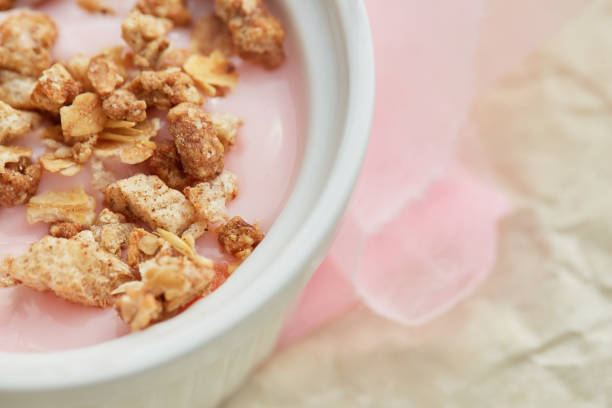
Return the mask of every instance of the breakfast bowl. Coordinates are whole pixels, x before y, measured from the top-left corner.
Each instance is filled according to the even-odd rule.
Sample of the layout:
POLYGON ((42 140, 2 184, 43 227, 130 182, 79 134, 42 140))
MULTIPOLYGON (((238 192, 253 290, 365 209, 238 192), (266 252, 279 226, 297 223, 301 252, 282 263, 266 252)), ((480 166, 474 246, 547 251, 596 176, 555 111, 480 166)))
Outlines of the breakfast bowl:
POLYGON ((299 167, 292 191, 282 211, 257 249, 222 286, 211 295, 196 302, 178 316, 140 331, 99 344, 72 350, 35 353, 0 352, 0 407, 131 407, 213 407, 238 387, 247 375, 273 351, 284 322, 301 290, 323 259, 331 243, 359 173, 368 142, 374 103, 374 59, 370 33, 364 3, 355 0, 317 1, 278 0, 269 4, 295 39, 305 85, 305 140, 299 167))

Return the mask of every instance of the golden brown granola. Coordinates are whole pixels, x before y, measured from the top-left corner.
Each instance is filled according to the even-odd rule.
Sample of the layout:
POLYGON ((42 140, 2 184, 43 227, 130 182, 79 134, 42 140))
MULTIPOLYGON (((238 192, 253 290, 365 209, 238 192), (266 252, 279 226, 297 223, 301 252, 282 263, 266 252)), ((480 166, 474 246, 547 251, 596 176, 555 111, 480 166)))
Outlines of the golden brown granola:
POLYGON ((156 70, 162 70, 174 67, 178 68, 182 68, 185 63, 190 56, 194 54, 192 51, 176 47, 170 46, 160 56, 155 67, 156 70))
POLYGON ((61 124, 64 137, 68 140, 72 138, 80 139, 87 138, 100 132, 104 129, 107 119, 102 107, 101 98, 96 94, 89 92, 78 95, 70 106, 65 106, 60 109, 61 124))
POLYGON ((123 283, 134 280, 134 276, 128 266, 116 257, 100 248, 90 231, 83 231, 71 239, 58 238, 47 236, 32 245, 24 255, 15 258, 11 257, 6 258, 0 267, 9 277, 26 286, 40 291, 51 290, 57 295, 72 302, 88 306, 105 307, 113 304, 113 298, 111 292, 123 283))
POLYGON ((0 70, 0 100, 5 102, 14 108, 19 109, 34 109, 35 107, 30 98, 30 96, 37 82, 36 78, 23 75, 13 71, 5 70, 0 70))
POLYGON ((24 11, 9 16, 0 25, 0 68, 12 70, 30 76, 38 76, 52 64, 51 47, 57 39, 57 29, 54 21, 45 14, 29 11, 24 11))
POLYGON ((89 92, 94 90, 92 85, 88 77, 88 71, 89 65, 91 61, 91 57, 78 53, 69 58, 66 64, 66 67, 73 77, 75 79, 81 84, 81 88, 85 91, 89 92))
POLYGON ((104 190, 105 202, 110 209, 124 214, 129 217, 140 219, 152 229, 162 228, 177 234, 181 234, 191 224, 195 214, 194 208, 181 192, 171 189, 156 176, 148 176, 140 174, 118 181, 110 185, 104 190))
POLYGON ((56 238, 63 238, 68 239, 72 238, 82 231, 88 227, 70 222, 60 222, 51 225, 49 229, 49 235, 56 238))
POLYGON ((29 223, 32 224, 39 222, 53 223, 64 222, 69 222, 80 225, 87 226, 91 225, 95 218, 95 199, 84 191, 81 186, 70 190, 58 191, 50 191, 35 196, 31 198, 26 207, 26 216, 29 223))
POLYGON ((191 46, 194 51, 204 55, 209 55, 216 50, 222 52, 227 58, 235 54, 235 49, 231 35, 226 24, 214 14, 208 15, 197 20, 191 34, 191 46))
POLYGON ((0 207, 10 207, 25 204, 37 191, 42 173, 40 165, 32 163, 32 149, 14 146, 7 147, 0 145, 0 207))
POLYGON ((199 180, 207 181, 212 179, 220 173, 224 166, 224 149, 223 145, 217 136, 213 126, 207 114, 195 104, 183 103, 171 109, 167 115, 169 132, 174 137, 176 146, 181 159, 184 170, 187 174, 199 180))
POLYGON ((136 5, 136 8, 145 14, 153 15, 159 17, 168 19, 174 22, 177 26, 188 25, 191 20, 191 14, 184 0, 139 0, 136 5))
POLYGON ((271 15, 262 0, 215 0, 215 7, 216 13, 227 25, 239 54, 245 60, 259 64, 268 69, 274 69, 281 65, 286 57, 283 48, 285 32, 280 22, 271 15))
POLYGON ((169 68, 162 71, 143 71, 132 81, 128 84, 127 89, 134 93, 138 98, 146 101, 148 107, 155 107, 163 109, 168 109, 181 103, 188 102, 201 105, 204 101, 202 96, 196 87, 193 79, 178 68, 169 68))
POLYGON ((122 24, 122 37, 134 52, 134 62, 135 66, 142 69, 151 68, 155 66, 161 54, 169 45, 169 40, 164 36, 173 26, 172 21, 164 18, 160 18, 142 13, 138 10, 132 10, 125 19, 122 24))
POLYGON ((75 80, 65 67, 60 63, 56 63, 49 68, 43 71, 42 75, 38 80, 31 94, 31 100, 36 108, 49 111, 53 113, 59 113, 59 109, 66 104, 70 104, 81 91, 81 87, 79 82, 75 80))
POLYGON ((223 144, 226 151, 230 149, 236 142, 237 136, 239 129, 242 125, 242 122, 239 118, 232 114, 228 113, 210 112, 208 116, 214 128, 219 139, 223 144))
POLYGON ((193 187, 186 187, 185 194, 197 210, 201 218, 211 224, 217 224, 227 221, 226 205, 238 194, 237 180, 235 176, 228 171, 224 171, 211 182, 200 183, 193 187))
POLYGON ((161 256, 149 260, 141 264, 139 269, 142 277, 141 284, 129 283, 117 289, 116 293, 125 292, 118 297, 115 303, 115 307, 122 319, 131 325, 133 331, 141 330, 156 322, 174 315, 181 308, 205 293, 215 276, 214 270, 210 267, 199 266, 185 257, 161 256))
POLYGON ((58 129, 58 133, 61 137, 61 128, 57 127, 50 127, 44 132, 42 141, 45 146, 54 150, 53 152, 49 152, 42 155, 39 160, 45 170, 54 173, 58 172, 65 176, 72 176, 78 173, 82 170, 84 164, 92 155, 94 146, 98 139, 97 135, 90 136, 86 139, 82 139, 71 146, 59 141, 54 133, 54 129, 58 129))
POLYGON ((124 89, 117 89, 110 94, 103 102, 102 106, 105 113, 108 117, 114 120, 120 120, 136 122, 141 122, 145 120, 147 115, 146 111, 147 105, 145 101, 137 99, 133 93, 124 89))
POLYGON ((125 81, 126 73, 124 68, 116 62, 112 55, 104 53, 91 58, 87 72, 87 76, 93 88, 99 95, 104 96, 111 94, 115 89, 125 81))
POLYGON ((98 13, 103 14, 114 15, 116 11, 109 6, 104 4, 101 0, 77 0, 77 4, 83 9, 92 14, 98 13))
MULTIPOLYGON (((14 0, 0 0, 0 10, 2 11, 11 9, 14 5, 14 0)), ((0 286, 1 288, 1 283, 0 286)))
POLYGON ((0 101, 0 144, 3 144, 9 141, 15 137, 23 135, 33 130, 40 122, 41 116, 32 112, 18 110, 13 108, 7 103, 0 101))
POLYGON ((156 175, 162 179, 169 187, 181 191, 190 184, 190 178, 184 172, 180 158, 174 142, 170 140, 165 140, 157 144, 157 148, 147 163, 151 173, 156 175))
POLYGON ((245 259, 251 254, 254 249, 263 239, 264 235, 260 228, 256 225, 254 226, 249 224, 240 217, 234 217, 219 229, 218 240, 226 252, 234 256, 239 259, 245 259))
POLYGON ((210 56, 194 55, 188 58, 183 67, 183 68, 204 91, 207 95, 212 97, 225 95, 230 90, 234 89, 238 82, 238 75, 234 72, 234 68, 220 51, 215 50, 210 56))
POLYGON ((118 157, 123 163, 130 164, 136 164, 144 162, 150 158, 156 149, 156 144, 150 140, 155 137, 159 131, 160 127, 160 120, 157 118, 136 124, 133 122, 124 122, 132 125, 134 127, 124 127, 108 128, 110 122, 107 122, 107 128, 99 135, 98 142, 95 147, 94 153, 97 158, 102 158, 118 157))
POLYGON ((134 224, 128 223, 122 214, 115 213, 105 208, 99 215, 95 224, 90 228, 93 234, 95 239, 99 244, 101 248, 119 257, 121 256, 121 251, 127 247, 128 241, 131 231, 135 228, 134 224))
POLYGON ((134 228, 131 232, 128 240, 127 255, 127 262, 130 267, 137 269, 140 264, 158 255, 158 254, 164 247, 165 241, 158 236, 148 232, 146 230, 139 228, 134 228))

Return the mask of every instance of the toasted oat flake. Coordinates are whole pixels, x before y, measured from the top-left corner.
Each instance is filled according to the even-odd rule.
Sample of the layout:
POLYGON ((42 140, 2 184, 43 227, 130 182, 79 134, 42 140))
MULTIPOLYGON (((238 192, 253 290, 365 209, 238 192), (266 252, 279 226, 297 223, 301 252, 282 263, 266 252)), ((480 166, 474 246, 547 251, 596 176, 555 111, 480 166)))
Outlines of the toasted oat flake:
POLYGON ((229 63, 224 54, 216 49, 210 56, 194 55, 189 58, 185 63, 183 68, 196 82, 204 90, 207 95, 212 97, 225 94, 227 90, 233 90, 238 82, 238 75, 234 71, 233 66, 229 63))
POLYGON ((227 205, 238 193, 237 179, 233 174, 228 171, 224 171, 211 182, 200 183, 193 187, 189 187, 185 189, 185 196, 189 199, 203 219, 212 224, 224 223, 227 219, 227 205))
POLYGON ((115 10, 109 6, 104 4, 103 0, 77 0, 77 4, 83 9, 90 13, 96 13, 113 15, 115 14, 115 10))
POLYGON ((103 111, 100 97, 96 94, 88 92, 78 95, 70 106, 65 106, 60 109, 61 124, 64 137, 68 139, 87 137, 101 132, 104 128, 107 118, 103 111))
POLYGON ((136 5, 137 9, 144 13, 171 20, 177 25, 189 25, 191 18, 191 14, 186 4, 185 0, 139 0, 136 5))
POLYGON ((154 153, 157 145, 149 139, 156 136, 160 128, 160 122, 157 117, 149 121, 144 122, 132 128, 127 127, 107 129, 99 135, 99 140, 95 148, 94 153, 96 157, 101 158, 118 157, 123 163, 130 164, 136 164, 141 163, 149 159, 154 153))
POLYGON ((0 101, 0 144, 4 144, 11 140, 15 137, 23 135, 33 130, 36 125, 38 125, 41 119, 40 115, 32 112, 23 111, 15 109, 5 102, 0 101))
POLYGON ((26 207, 26 216, 29 223, 32 224, 39 222, 55 223, 60 222, 69 222, 87 226, 93 223, 95 216, 95 202, 94 198, 86 193, 80 186, 69 190, 59 191, 51 191, 37 195, 31 198, 26 207))
POLYGON ((169 245, 160 237, 140 228, 136 228, 131 231, 128 241, 127 254, 127 262, 130 267, 137 269, 138 265, 158 255, 159 252, 165 249, 166 255, 171 255, 173 252, 168 251, 169 245))
POLYGON ((45 170, 54 173, 58 172, 65 176, 74 176, 82 170, 84 164, 91 156, 98 137, 97 135, 91 136, 70 146, 58 141, 53 131, 54 127, 46 130, 43 141, 44 145, 54 150, 54 152, 45 153, 39 160, 45 170))
POLYGON ((197 265, 210 268, 214 265, 213 261, 209 259, 199 255, 195 250, 193 243, 189 238, 185 239, 181 238, 174 234, 168 231, 158 228, 156 232, 166 241, 177 251, 188 258, 197 265))

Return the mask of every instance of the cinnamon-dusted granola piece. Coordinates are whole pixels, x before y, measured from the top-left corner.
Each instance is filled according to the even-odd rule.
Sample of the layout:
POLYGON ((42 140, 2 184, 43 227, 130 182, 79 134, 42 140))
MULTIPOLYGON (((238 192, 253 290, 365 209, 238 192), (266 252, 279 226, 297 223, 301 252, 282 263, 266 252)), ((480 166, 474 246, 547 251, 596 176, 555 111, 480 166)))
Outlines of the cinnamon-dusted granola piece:
POLYGON ((214 128, 219 139, 223 144, 226 151, 230 149, 236 142, 238 131, 242 124, 241 120, 233 114, 229 113, 209 112, 208 116, 214 128))
POLYGON ((129 283, 117 289, 115 293, 125 291, 116 299, 115 307, 123 321, 130 324, 133 331, 141 330, 156 322, 176 314, 181 308, 200 296, 204 295, 216 275, 212 267, 199 266, 186 257, 166 256, 161 256, 149 260, 141 264, 139 268, 142 279, 140 284, 129 283))
POLYGON ((13 146, 8 147, 0 145, 0 207, 10 207, 23 204, 29 200, 31 196, 35 194, 40 182, 42 171, 40 165, 31 163, 32 150, 28 148, 13 146))
POLYGON ((195 104, 183 103, 171 109, 168 114, 169 132, 174 137, 176 146, 184 169, 187 174, 199 180, 210 180, 220 173, 224 166, 224 149, 223 145, 217 136, 213 126, 207 114, 195 104))
POLYGON ((13 108, 7 103, 0 101, 0 144, 3 144, 9 141, 15 137, 23 135, 33 130, 35 126, 39 124, 41 117, 36 113, 18 110, 13 108))
POLYGON ((102 14, 107 14, 114 15, 116 11, 109 6, 104 4, 102 0, 77 0, 77 4, 83 9, 90 13, 95 14, 97 13, 102 14))
POLYGON ((34 109, 35 107, 30 98, 30 96, 37 82, 36 78, 23 75, 13 71, 5 70, 0 70, 0 100, 5 102, 14 108, 19 109, 34 109))
POLYGON ((156 144, 150 140, 158 134, 160 127, 160 121, 157 117, 135 125, 133 122, 124 122, 132 125, 132 127, 106 128, 99 136, 99 140, 94 151, 95 157, 102 158, 118 157, 123 163, 130 164, 136 164, 144 162, 151 157, 156 149, 156 144))
POLYGON ((134 93, 138 98, 146 101, 148 107, 157 107, 163 109, 168 109, 183 102, 190 102, 199 105, 203 104, 203 98, 196 87, 193 79, 178 68, 169 68, 162 71, 142 71, 126 88, 134 93))
POLYGON ((268 69, 273 69, 281 65, 286 57, 283 48, 285 32, 280 22, 271 15, 262 0, 215 0, 215 7, 216 13, 227 25, 239 54, 245 60, 259 64, 268 69))
POLYGON ((223 225, 219 232, 218 239, 219 242, 226 252, 240 259, 245 259, 251 254, 254 249, 264 238, 264 234, 257 225, 254 226, 249 224, 240 217, 233 217, 230 221, 223 225))
POLYGON ((182 191, 187 186, 191 183, 191 178, 184 172, 180 158, 175 143, 169 140, 164 140, 158 144, 156 149, 152 156, 147 162, 150 171, 159 177, 171 188, 182 191))
POLYGON ((191 14, 184 0, 139 0, 136 5, 136 8, 145 14, 153 15, 159 17, 168 19, 174 22, 177 26, 188 25, 191 19, 191 14))
POLYGON ((163 52, 160 56, 155 67, 156 70, 163 70, 174 67, 181 68, 193 53, 192 51, 176 47, 171 46, 163 52))
POLYGON ((191 33, 191 48, 203 55, 209 55, 216 50, 222 52, 227 58, 235 54, 235 49, 231 35, 227 26, 217 15, 212 14, 208 16, 202 17, 196 21, 195 26, 191 33))
POLYGON ((53 113, 59 113, 59 109, 63 106, 72 102, 73 100, 81 91, 80 83, 76 81, 64 66, 60 63, 56 63, 49 68, 43 71, 42 75, 38 80, 31 94, 31 100, 35 107, 40 109, 49 111, 53 113))
POLYGON ((230 90, 234 89, 238 82, 238 75, 234 72, 234 68, 220 51, 214 51, 210 56, 194 55, 190 57, 185 63, 183 68, 205 92, 209 96, 220 96, 224 95, 230 90))
POLYGON ((70 57, 66 63, 66 67, 73 77, 75 79, 81 84, 81 88, 85 91, 89 92, 94 90, 92 85, 88 77, 88 70, 92 57, 84 55, 80 53, 77 53, 70 57))
POLYGON ((0 266, 0 270, 5 270, 10 277, 26 286, 40 291, 51 290, 61 297, 72 302, 88 306, 106 307, 113 303, 112 291, 125 282, 131 281, 135 278, 129 267, 118 258, 100 248, 90 231, 83 231, 71 239, 58 238, 47 236, 32 245, 25 255, 16 258, 10 257, 5 259, 0 266))
POLYGON ((63 238, 68 239, 72 238, 82 231, 88 227, 70 222, 60 222, 51 225, 49 229, 49 235, 56 238, 63 238))
POLYGON ((145 120, 147 115, 146 110, 147 106, 145 101, 137 99, 133 93, 124 89, 117 89, 112 92, 103 102, 102 106, 105 113, 108 117, 114 120, 122 120, 136 122, 141 122, 145 120))
POLYGON ((130 267, 137 269, 138 265, 160 254, 160 251, 164 251, 166 255, 171 255, 173 253, 163 239, 158 236, 148 232, 140 228, 136 228, 131 231, 128 242, 127 253, 127 262, 130 267))
MULTIPOLYGON (((2 10, 2 11, 11 9, 14 5, 14 0, 0 0, 0 10, 2 10)), ((0 286, 1 288, 1 284, 0 286)))
POLYGON ((91 229, 95 239, 99 244, 101 248, 119 257, 121 256, 121 250, 127 246, 129 237, 131 232, 135 227, 135 225, 127 222, 125 217, 121 214, 115 213, 105 208, 99 215, 94 226, 91 229))
POLYGON ((70 106, 65 106, 60 109, 61 124, 63 134, 66 139, 74 138, 78 139, 96 134, 103 131, 107 118, 102 108, 102 103, 100 97, 96 94, 88 92, 78 95, 70 106))
POLYGON ((238 190, 236 177, 228 171, 224 171, 211 182, 200 183, 193 187, 189 187, 185 189, 185 194, 197 210, 201 218, 212 224, 220 223, 227 220, 226 207, 229 202, 236 197, 238 190))
POLYGON ((172 27, 172 22, 167 19, 141 13, 139 10, 132 10, 125 19, 122 24, 122 37, 135 53, 134 58, 134 63, 136 67, 144 69, 154 67, 160 55, 169 45, 169 40, 164 36, 172 27))
POLYGON ((0 25, 0 68, 12 70, 30 76, 38 76, 52 64, 51 48, 57 37, 57 29, 54 21, 45 14, 29 11, 24 11, 7 17, 0 25))
POLYGON ((118 64, 111 55, 103 53, 92 58, 90 61, 87 72, 87 76, 93 88, 99 95, 104 96, 111 94, 115 89, 125 81, 125 69, 118 64))
POLYGON ((167 187, 163 181, 156 176, 148 176, 139 174, 129 178, 117 181, 109 186, 104 190, 105 202, 111 210, 142 220, 152 229, 161 228, 180 235, 193 221, 195 214, 194 208, 181 192, 167 187))
POLYGON ((69 222, 80 225, 87 226, 91 225, 95 217, 95 201, 93 197, 89 195, 80 187, 62 191, 50 191, 32 197, 28 203, 26 209, 26 216, 29 223, 44 222, 50 223, 69 222))
POLYGON ((95 135, 90 136, 70 146, 58 140, 63 140, 62 138, 58 139, 53 133, 56 128, 57 132, 61 138, 61 128, 57 127, 52 127, 45 130, 42 141, 44 145, 55 150, 52 152, 45 153, 39 160, 45 170, 54 173, 58 172, 65 176, 72 176, 78 173, 82 170, 84 164, 91 156, 98 137, 95 135))

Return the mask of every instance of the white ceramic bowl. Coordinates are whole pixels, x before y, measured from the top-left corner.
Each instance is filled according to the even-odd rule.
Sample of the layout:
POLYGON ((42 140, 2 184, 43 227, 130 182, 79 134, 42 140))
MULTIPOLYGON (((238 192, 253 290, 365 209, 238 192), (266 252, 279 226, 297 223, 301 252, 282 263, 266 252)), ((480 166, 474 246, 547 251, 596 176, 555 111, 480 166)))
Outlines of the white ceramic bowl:
POLYGON ((63 352, 35 354, 0 353, 0 407, 93 408, 213 407, 236 388, 257 364, 267 356, 274 346, 284 319, 300 291, 324 257, 358 175, 368 142, 374 101, 374 66, 372 45, 365 7, 361 0, 278 0, 277 5, 300 44, 306 73, 309 105, 308 138, 300 173, 288 203, 264 241, 236 274, 211 296, 198 302, 179 316, 141 332, 91 347, 63 352))

